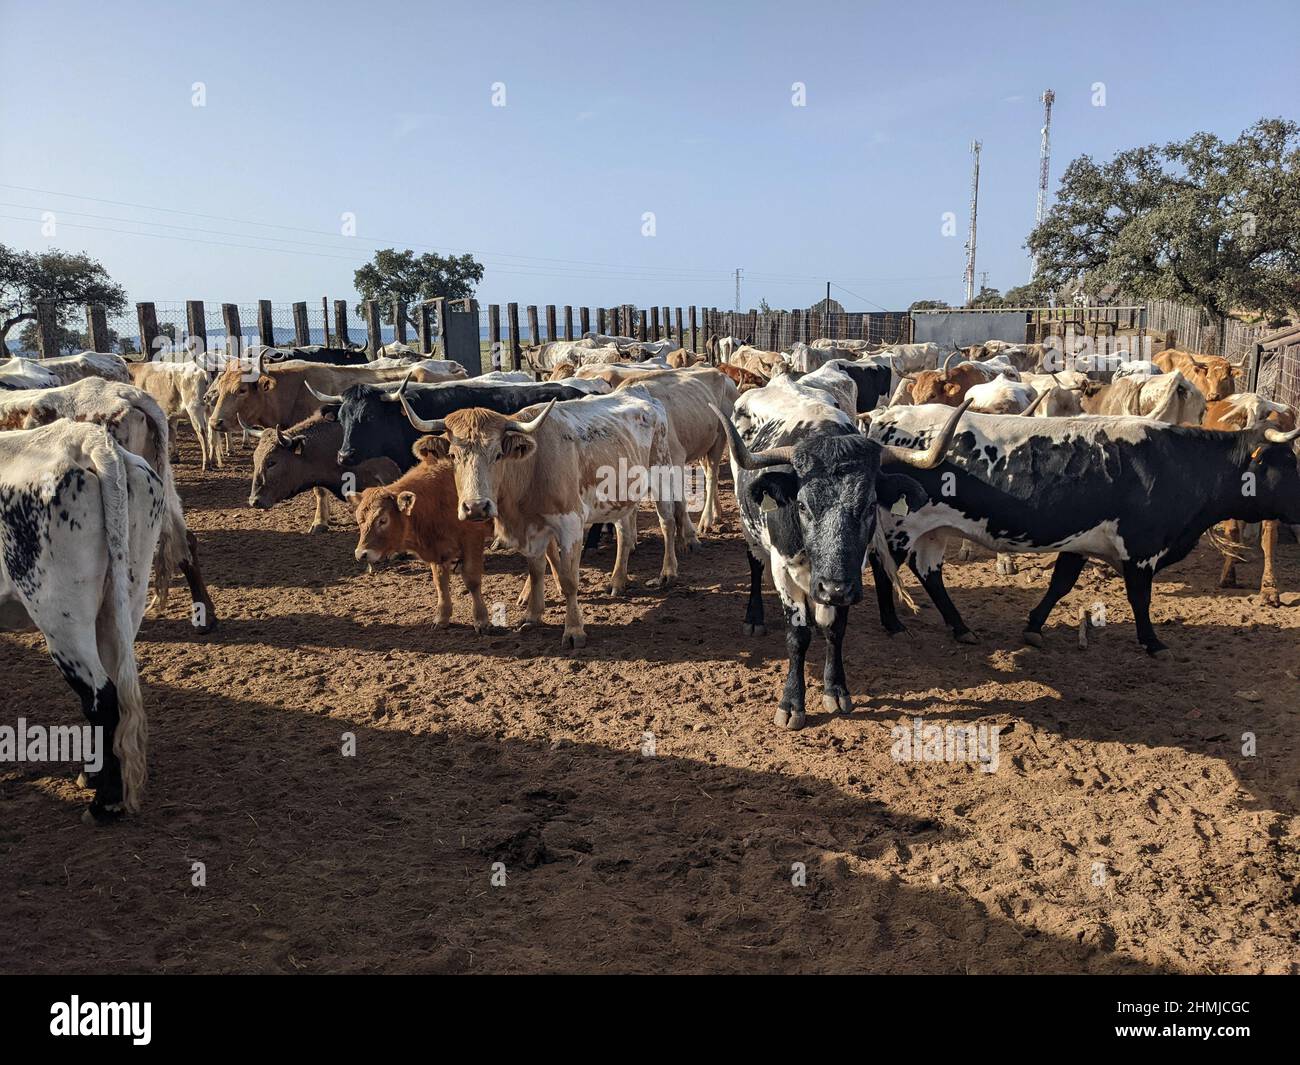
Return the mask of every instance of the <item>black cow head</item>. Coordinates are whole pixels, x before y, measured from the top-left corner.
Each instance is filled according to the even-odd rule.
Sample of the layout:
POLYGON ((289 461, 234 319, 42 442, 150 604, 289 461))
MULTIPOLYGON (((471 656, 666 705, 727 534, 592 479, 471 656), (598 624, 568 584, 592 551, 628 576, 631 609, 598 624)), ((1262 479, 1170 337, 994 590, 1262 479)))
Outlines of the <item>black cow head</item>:
POLYGON ((956 409, 928 449, 919 450, 875 443, 839 422, 792 444, 751 453, 730 420, 719 414, 727 430, 738 467, 759 472, 747 485, 751 503, 766 511, 768 532, 774 547, 790 559, 804 553, 808 563, 810 597, 828 606, 847 606, 862 599, 862 568, 876 528, 876 506, 892 507, 903 499, 911 510, 928 503, 928 495, 911 476, 883 472, 882 462, 894 462, 925 469, 939 465, 969 401, 956 409))
POLYGON ((397 455, 406 458, 413 435, 402 413, 397 395, 398 385, 380 385, 358 384, 350 387, 339 397, 313 393, 324 405, 321 411, 331 413, 343 430, 337 461, 342 466, 354 466, 371 459, 397 455))

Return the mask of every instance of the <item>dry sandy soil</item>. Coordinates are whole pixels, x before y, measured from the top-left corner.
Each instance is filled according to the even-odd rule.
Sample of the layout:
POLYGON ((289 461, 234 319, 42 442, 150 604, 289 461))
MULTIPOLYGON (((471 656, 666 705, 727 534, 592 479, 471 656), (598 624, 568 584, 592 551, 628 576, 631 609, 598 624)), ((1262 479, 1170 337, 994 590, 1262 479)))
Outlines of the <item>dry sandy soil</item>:
MULTIPOLYGON (((1257 607, 1252 592, 1215 590, 1218 559, 1206 545, 1158 582, 1154 617, 1175 657, 1155 663, 1138 650, 1119 579, 1092 567, 1055 616, 1043 651, 1020 646, 1020 623, 1046 581, 1045 569, 1000 579, 989 556, 950 566, 950 587, 982 642, 957 646, 928 606, 892 641, 879 628, 872 599, 855 610, 845 652, 855 711, 837 718, 819 712, 820 641, 811 649, 808 729, 790 734, 770 723, 785 658, 778 603, 769 591, 769 636, 740 636, 748 569, 733 509, 724 535, 683 560, 683 586, 665 597, 646 588, 660 548, 647 512, 629 599, 612 601, 601 590, 611 548, 589 557, 584 575, 589 647, 559 655, 561 612, 550 583, 546 627, 476 638, 461 601, 450 631, 433 630, 428 570, 403 562, 365 576, 353 560, 354 532, 341 504, 334 532, 309 538, 307 497, 265 513, 246 509, 248 456, 216 476, 199 477, 188 447, 177 473, 222 621, 211 637, 191 633, 178 594, 167 618, 145 621, 138 644, 151 722, 150 787, 142 815, 107 829, 83 827, 78 816, 88 797, 61 768, 5 765, 0 783, 0 972, 634 971, 645 972, 1287 972, 1299 969, 1297 697, 1300 561, 1294 544, 1281 549, 1282 608, 1257 607), (927 723, 1001 726, 1000 768, 992 774, 970 764, 894 762, 890 727, 916 715, 927 723), (1096 600, 1107 604, 1110 623, 1081 651, 1069 619, 1096 600), (193 862, 206 863, 206 887, 191 885, 193 862), (356 757, 341 756, 344 733, 356 734, 356 757), (506 886, 489 883, 495 862, 505 863, 506 886), (792 863, 806 865, 806 886, 792 885, 792 863), (1242 756, 1245 732, 1256 735, 1257 755, 1242 756), (656 755, 642 756, 644 733, 654 733, 656 755)), ((79 723, 77 704, 33 635, 0 634, 1 722, 79 723)), ((523 569, 517 557, 492 555, 484 591, 513 608, 523 569)))

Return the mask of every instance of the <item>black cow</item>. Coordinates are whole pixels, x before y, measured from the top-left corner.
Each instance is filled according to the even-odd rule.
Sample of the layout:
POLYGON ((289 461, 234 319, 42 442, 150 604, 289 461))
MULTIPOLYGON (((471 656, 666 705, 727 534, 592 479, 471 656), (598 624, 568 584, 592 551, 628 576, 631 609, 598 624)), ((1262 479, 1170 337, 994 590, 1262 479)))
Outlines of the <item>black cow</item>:
POLYGON ((403 411, 398 392, 403 392, 415 413, 423 419, 440 419, 457 410, 470 407, 481 407, 503 414, 511 414, 528 406, 549 401, 579 399, 589 393, 560 383, 527 384, 489 381, 458 381, 441 383, 394 386, 354 385, 338 397, 324 397, 323 413, 338 420, 344 429, 338 459, 340 465, 351 466, 370 459, 388 457, 404 470, 415 465, 411 447, 422 434, 411 426, 403 411))
MULTIPOLYGON (((761 586, 765 557, 771 561, 773 580, 786 611, 789 669, 774 720, 777 725, 797 730, 805 725, 804 663, 814 621, 826 638, 823 707, 830 711, 848 711, 852 707, 841 658, 849 607, 862 598, 862 568, 877 527, 877 511, 904 499, 913 507, 927 500, 920 485, 909 476, 881 471, 882 459, 923 469, 938 464, 966 406, 947 411, 950 423, 926 448, 883 447, 861 435, 849 416, 831 404, 827 392, 779 377, 767 386, 744 394, 736 404, 732 421, 722 418, 730 439, 733 479, 749 550, 751 589, 744 627, 747 634, 765 633, 761 586)), ((874 570, 876 581, 892 589, 892 575, 880 567, 874 570)))
POLYGON ((846 359, 836 359, 826 362, 823 367, 832 367, 844 373, 852 379, 857 388, 857 413, 866 413, 874 410, 882 397, 889 398, 892 388, 893 370, 887 361, 857 361, 846 359))
MULTIPOLYGON (((1029 615, 1023 636, 1028 644, 1042 645, 1041 629, 1055 604, 1073 587, 1088 556, 1106 561, 1122 574, 1141 645, 1153 656, 1167 649, 1152 629, 1149 612, 1154 574, 1186 557, 1206 530, 1222 520, 1300 522, 1300 471, 1293 442, 1300 430, 1285 433, 1265 422, 1236 433, 1170 425, 1132 417, 1036 418, 974 414, 966 419, 942 466, 916 475, 928 497, 927 504, 901 515, 886 515, 883 526, 896 563, 906 557, 956 637, 968 643, 974 639, 947 593, 942 578, 943 543, 953 531, 998 552, 1059 553, 1047 593, 1029 615)), ((868 435, 880 443, 915 448, 936 433, 946 409, 934 405, 893 407, 873 418, 868 435)), ((881 620, 889 627, 898 625, 892 597, 880 596, 881 620)))
POLYGON ((269 363, 280 362, 293 359, 328 365, 365 365, 370 361, 365 349, 337 348, 318 345, 307 345, 287 348, 267 348, 262 350, 262 358, 269 363))

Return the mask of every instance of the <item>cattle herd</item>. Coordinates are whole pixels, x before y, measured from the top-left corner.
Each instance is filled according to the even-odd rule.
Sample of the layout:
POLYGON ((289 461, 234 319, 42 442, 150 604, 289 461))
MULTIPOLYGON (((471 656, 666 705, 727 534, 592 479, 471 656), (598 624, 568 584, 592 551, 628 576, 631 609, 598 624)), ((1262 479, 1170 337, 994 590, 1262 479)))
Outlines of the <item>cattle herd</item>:
POLYGON ((951 353, 934 346, 820 340, 775 353, 731 337, 711 337, 701 357, 672 342, 590 335, 528 350, 528 370, 468 376, 459 364, 396 350, 373 362, 350 350, 253 348, 237 358, 127 360, 102 353, 0 363, 0 628, 40 628, 52 658, 111 752, 93 779, 89 818, 100 822, 139 808, 146 775, 146 716, 133 645, 147 611, 164 611, 175 575, 186 580, 193 628, 205 634, 220 622, 172 476, 177 425, 189 423, 205 470, 254 436, 249 507, 269 508, 310 490, 317 498, 310 533, 328 527, 330 495, 355 506, 358 563, 412 556, 429 565, 436 591, 435 627, 447 627, 457 614, 451 578, 464 585, 476 633, 500 627, 480 592, 488 546, 522 555, 528 568, 517 601, 523 627, 543 622, 548 570, 565 605, 561 650, 587 644, 579 577, 583 553, 611 530, 615 541, 608 591, 624 594, 641 505, 653 505, 663 543, 655 594, 671 594, 683 557, 721 526, 722 464, 728 457, 752 575, 742 631, 766 633, 761 583, 768 572, 783 605, 789 664, 773 720, 791 730, 806 723, 804 664, 814 626, 826 639, 822 708, 836 714, 853 706, 841 652, 851 606, 862 598, 869 569, 885 633, 903 632, 897 604, 912 604, 899 572, 910 568, 958 642, 975 638, 944 584, 945 551, 975 543, 998 553, 998 572, 1014 572, 1017 553, 1056 554, 1050 584, 1024 623, 1024 641, 1039 646, 1047 617, 1093 557, 1122 575, 1140 644, 1153 656, 1165 650, 1149 619, 1154 574, 1185 557, 1207 530, 1226 551, 1221 583, 1229 586, 1245 524, 1262 523, 1264 600, 1277 601, 1272 559, 1282 524, 1300 523, 1295 411, 1239 389, 1229 362, 1168 349, 1151 361, 1125 360, 1102 376, 1053 367, 1048 348, 993 342, 951 353), (704 478, 698 500, 684 487, 688 469, 704 478))

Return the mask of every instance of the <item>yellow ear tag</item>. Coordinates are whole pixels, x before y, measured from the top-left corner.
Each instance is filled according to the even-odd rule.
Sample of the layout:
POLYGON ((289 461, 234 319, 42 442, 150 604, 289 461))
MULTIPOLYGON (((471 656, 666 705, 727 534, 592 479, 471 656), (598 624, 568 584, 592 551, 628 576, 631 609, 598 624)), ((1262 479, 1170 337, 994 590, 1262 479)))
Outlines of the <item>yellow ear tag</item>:
POLYGON ((780 509, 775 500, 770 495, 763 495, 760 505, 760 511, 764 513, 770 513, 780 509))
POLYGON ((1261 445, 1254 450, 1251 455, 1251 462, 1259 462, 1265 449, 1263 445, 1261 445))
POLYGON ((890 508, 891 513, 898 516, 906 516, 909 512, 909 508, 905 498, 901 496, 890 508))

